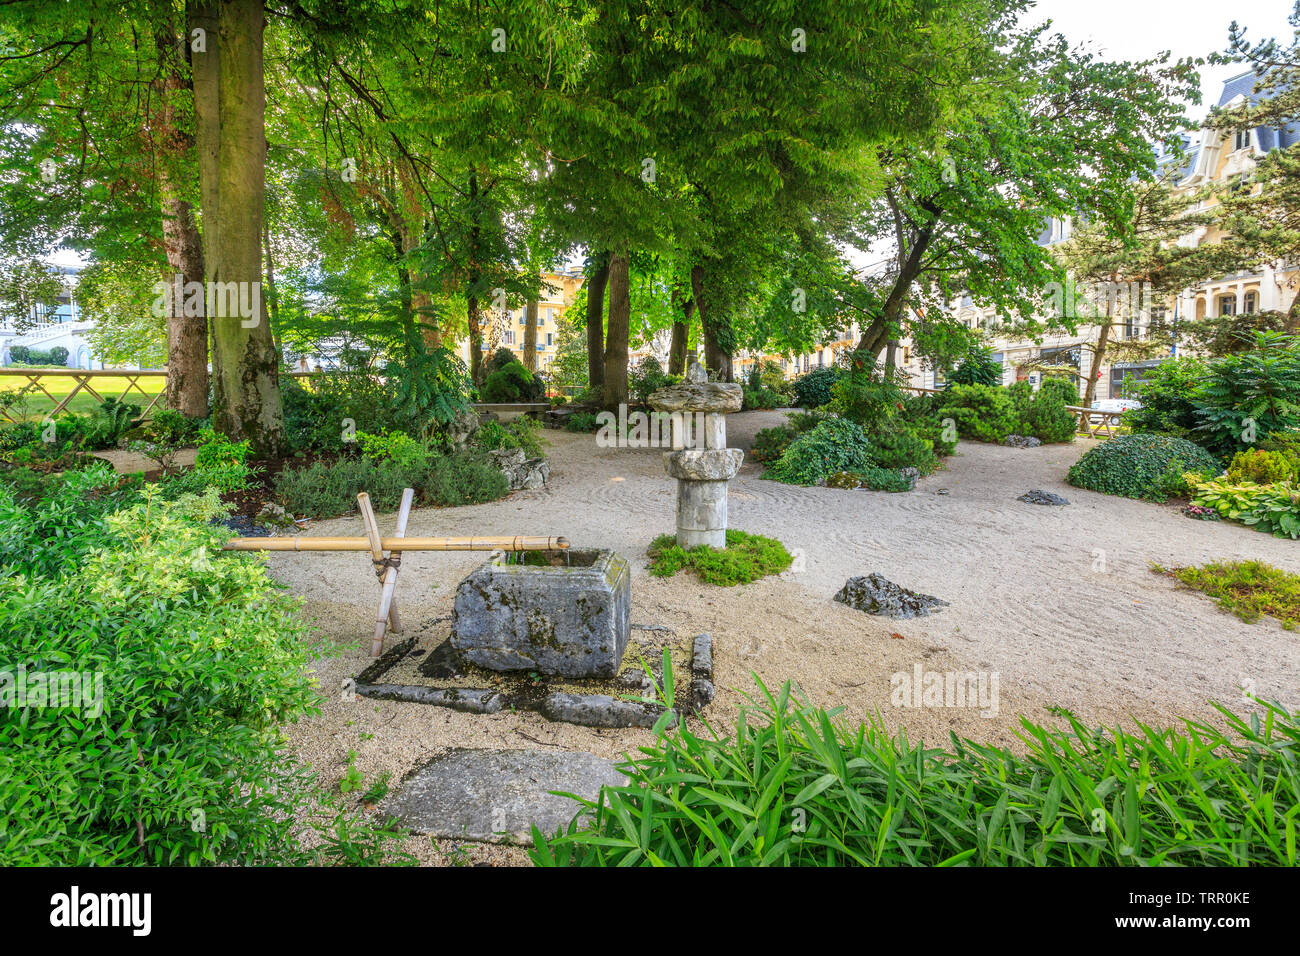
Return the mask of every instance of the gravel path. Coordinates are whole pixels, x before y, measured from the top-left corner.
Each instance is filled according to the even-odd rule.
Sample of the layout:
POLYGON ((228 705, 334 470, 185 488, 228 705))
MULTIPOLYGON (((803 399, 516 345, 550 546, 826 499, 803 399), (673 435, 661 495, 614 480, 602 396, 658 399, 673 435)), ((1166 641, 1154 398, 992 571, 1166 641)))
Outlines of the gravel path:
MULTIPOLYGON (((803 569, 738 588, 708 588, 686 574, 661 580, 646 573, 645 547, 654 536, 673 529, 675 484, 665 476, 660 450, 600 449, 592 436, 550 432, 551 485, 487 505, 413 512, 407 534, 561 534, 575 546, 615 548, 633 565, 633 622, 713 634, 718 698, 705 715, 719 726, 734 720, 757 673, 770 687, 790 679, 818 705, 842 708, 851 720, 877 716, 887 728, 939 743, 950 733, 1014 745, 1019 715, 1050 724, 1061 706, 1093 725, 1140 720, 1168 724, 1183 716, 1212 717, 1212 699, 1240 707, 1243 680, 1261 696, 1300 705, 1300 636, 1268 620, 1248 625, 1148 569, 1151 563, 1175 566, 1255 557, 1300 573, 1300 545, 1238 526, 1189 520, 1174 508, 1090 493, 1064 484, 1065 472, 1091 442, 1022 450, 964 442, 945 468, 905 494, 792 487, 760 479, 761 465, 747 461, 730 489, 730 526, 777 537, 798 554, 803 569), (998 673, 997 714, 966 707, 902 708, 891 704, 891 674, 924 670, 998 673), (953 605, 928 618, 896 622, 878 619, 830 601, 848 577, 876 571, 901 585, 946 599, 953 605), (1036 506, 1015 499, 1035 487, 1068 497, 1069 507, 1036 506)), ((321 715, 292 729, 295 747, 327 777, 341 775, 350 749, 364 773, 406 773, 442 746, 560 747, 617 757, 648 741, 645 731, 590 729, 550 723, 531 713, 468 716, 436 707, 357 699, 328 701, 321 715)), ((378 590, 361 555, 270 556, 273 574, 304 598, 304 612, 340 650, 317 667, 327 691, 364 668, 378 590)), ((445 627, 456 585, 484 556, 464 553, 416 553, 405 555, 397 594, 407 626, 445 627)), ((780 412, 752 412, 729 416, 729 444, 748 449, 757 429, 784 421, 780 412)), ((311 534, 363 534, 358 518, 314 524, 311 534)), ((506 848, 475 848, 476 858, 498 859, 506 848)))

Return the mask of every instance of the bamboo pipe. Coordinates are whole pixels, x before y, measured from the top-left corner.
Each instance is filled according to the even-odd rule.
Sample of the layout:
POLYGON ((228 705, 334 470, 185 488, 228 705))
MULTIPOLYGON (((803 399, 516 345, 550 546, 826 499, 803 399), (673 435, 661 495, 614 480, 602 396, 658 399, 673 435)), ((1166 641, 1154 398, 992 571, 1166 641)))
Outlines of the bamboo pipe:
MULTIPOLYGON (((466 537, 382 537, 380 543, 383 550, 404 552, 411 551, 515 551, 566 550, 570 546, 567 538, 560 536, 515 536, 502 535, 466 537)), ((304 536, 277 536, 273 537, 244 537, 231 539, 223 545, 223 550, 240 551, 371 551, 371 543, 368 537, 304 536)))
MULTIPOLYGON (((381 533, 368 494, 363 491, 357 494, 358 507, 369 541, 372 561, 377 567, 382 561, 384 556, 381 541, 381 533)), ((400 621, 394 604, 389 607, 393 631, 400 631, 400 621)), ((395 536, 404 535, 404 526, 395 530, 395 536)), ((408 504, 405 493, 402 500, 403 507, 408 504)), ((378 638, 382 643, 382 631, 378 638)), ((382 589, 383 581, 382 574, 380 580, 382 589)))

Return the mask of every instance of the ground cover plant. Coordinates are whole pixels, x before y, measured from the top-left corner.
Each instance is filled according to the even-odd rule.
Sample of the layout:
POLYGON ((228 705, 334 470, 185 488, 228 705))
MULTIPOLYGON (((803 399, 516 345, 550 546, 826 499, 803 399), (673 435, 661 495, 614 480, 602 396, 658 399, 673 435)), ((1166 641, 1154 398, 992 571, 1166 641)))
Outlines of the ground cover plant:
POLYGON ((651 560, 649 571, 654 576, 667 577, 689 568, 705 583, 722 586, 750 583, 764 576, 780 573, 789 567, 793 558, 778 540, 729 528, 726 532, 726 548, 718 549, 702 546, 688 550, 678 545, 674 535, 666 534, 655 538, 647 552, 651 560))
POLYGON ((1213 509, 1220 517, 1235 521, 1279 537, 1300 538, 1300 488, 1290 481, 1261 485, 1249 480, 1233 481, 1227 478, 1215 479, 1194 478, 1191 483, 1191 505, 1213 509))
POLYGON ((1160 502, 1188 492, 1189 486, 1183 476, 1187 473, 1198 473, 1203 476, 1214 475, 1220 471, 1219 463, 1209 452, 1189 441, 1171 435, 1135 434, 1113 438, 1089 450, 1068 470, 1067 481, 1074 486, 1104 493, 1160 502))
POLYGON ((833 417, 822 421, 810 430, 795 438, 776 461, 770 464, 764 473, 764 477, 790 484, 812 485, 832 474, 847 471, 859 471, 871 465, 870 444, 863 429, 855 423, 843 418, 833 417))
MULTIPOLYGON (((1020 733, 1025 753, 951 737, 945 749, 890 736, 877 720, 855 726, 796 697, 787 684, 774 693, 760 682, 732 735, 659 726, 656 742, 622 764, 628 783, 604 789, 567 828, 553 835, 534 830, 533 862, 541 866, 686 865, 1076 866, 1297 865, 1297 809, 1300 805, 1300 723, 1276 705, 1244 718, 1219 707, 1225 727, 1188 719, 1178 730, 1092 730, 1070 717, 1068 729, 1045 728, 1022 718, 1020 733)), ((664 697, 672 702, 671 668, 665 672, 664 697)))
POLYGON ((1262 561, 1213 562, 1203 566, 1167 569, 1157 566, 1152 570, 1171 576, 1187 587, 1200 591, 1215 599, 1221 609, 1249 623, 1265 615, 1277 619, 1286 630, 1295 630, 1300 623, 1300 576, 1271 566, 1263 562, 1262 561))

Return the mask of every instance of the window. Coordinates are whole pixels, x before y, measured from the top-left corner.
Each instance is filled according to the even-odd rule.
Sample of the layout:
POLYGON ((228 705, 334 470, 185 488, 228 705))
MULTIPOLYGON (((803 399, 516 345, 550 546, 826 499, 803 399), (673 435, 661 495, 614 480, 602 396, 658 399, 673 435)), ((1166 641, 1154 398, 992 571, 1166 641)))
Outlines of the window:
POLYGON ((546 335, 546 343, 545 343, 548 347, 554 345, 553 337, 553 333, 548 332, 546 335))
POLYGON ((1244 294, 1244 314, 1254 314, 1257 310, 1257 292, 1251 291, 1244 294))
POLYGON ((1251 135, 1249 131, 1239 131, 1234 134, 1234 151, 1249 148, 1251 144, 1251 135))
POLYGON ((513 330, 507 330, 503 332, 503 344, 508 345, 515 345, 515 334, 513 330))
POLYGON ((819 368, 824 366, 824 358, 822 350, 818 350, 817 355, 817 365, 819 368))
POLYGON ((1236 314, 1236 297, 1233 295, 1220 296, 1218 302, 1220 316, 1230 316, 1236 314))

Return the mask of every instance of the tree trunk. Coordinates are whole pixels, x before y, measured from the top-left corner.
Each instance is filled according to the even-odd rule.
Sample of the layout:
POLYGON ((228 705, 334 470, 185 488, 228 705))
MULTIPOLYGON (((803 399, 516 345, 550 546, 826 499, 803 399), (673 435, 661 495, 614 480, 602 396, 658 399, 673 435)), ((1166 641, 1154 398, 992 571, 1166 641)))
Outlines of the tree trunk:
POLYGON ((1082 407, 1090 408, 1096 396, 1096 388, 1101 364, 1105 357, 1112 325, 1112 306, 1108 295, 1105 323, 1099 332, 1083 398, 1082 407))
POLYGON ((192 205, 186 198, 177 173, 194 141, 191 136, 180 128, 177 118, 177 100, 190 85, 184 68, 186 42, 171 25, 169 10, 160 16, 154 38, 158 54, 159 74, 151 83, 158 105, 151 118, 150 136, 158 178, 163 244, 169 268, 166 281, 175 294, 170 296, 167 320, 167 374, 165 394, 166 405, 193 419, 208 416, 208 357, 207 324, 200 305, 186 308, 185 288, 201 287, 204 277, 204 258, 192 205))
POLYGON ((263 68, 264 9, 261 0, 220 0, 218 99, 219 134, 218 207, 213 211, 220 241, 213 244, 207 314, 212 329, 214 377, 219 384, 213 415, 214 429, 236 440, 249 440, 258 456, 279 457, 288 452, 279 382, 280 358, 275 349, 262 290, 261 242, 265 184, 265 94, 263 68))
POLYGON ((630 259, 625 250, 612 254, 609 263, 608 289, 609 293, 608 327, 604 356, 603 405, 609 409, 615 409, 628 400, 628 374, 630 311, 630 259))
POLYGON ((603 394, 604 372, 604 301, 609 274, 609 261, 606 253, 598 253, 595 267, 588 282, 586 311, 589 387, 603 394))
POLYGON ((686 369, 689 332, 687 321, 677 320, 672 325, 671 341, 669 353, 668 374, 673 375, 684 375, 686 369))
MULTIPOLYGON (((215 263, 215 249, 217 244, 219 196, 219 20, 216 0, 187 0, 186 14, 195 120, 195 141, 200 191, 201 235, 205 282, 210 281, 215 263), (203 50, 196 50, 195 30, 201 31, 203 50)), ((215 342, 213 330, 207 318, 205 295, 204 302, 204 320, 209 338, 208 351, 215 362, 215 342)), ((222 383, 218 377, 210 376, 213 405, 222 400, 222 383)))
POLYGON ((718 380, 728 382, 732 381, 732 368, 731 355, 722 343, 720 334, 722 330, 719 319, 713 312, 711 305, 706 308, 704 268, 697 264, 691 271, 692 295, 696 310, 700 317, 703 336, 706 367, 715 373, 718 380))
MULTIPOLYGON (((398 217, 400 221, 401 255, 408 264, 413 253, 424 240, 425 217, 414 169, 407 157, 400 157, 396 163, 397 174, 401 192, 401 212, 398 217)), ((426 284, 426 277, 422 274, 411 275, 406 264, 411 308, 425 344, 430 350, 442 347, 442 337, 426 284)))
POLYGON ((269 223, 264 217, 263 224, 262 243, 265 265, 265 278, 266 300, 275 351, 279 357, 283 355, 283 349, 279 321, 279 306, 276 290, 274 274, 275 270, 272 251, 269 223))
POLYGON ((483 341, 478 297, 470 294, 467 298, 467 313, 470 360, 470 374, 473 384, 481 386, 484 380, 483 341))
POLYGON ((529 300, 526 304, 525 311, 525 330, 523 348, 523 364, 531 372, 535 372, 537 368, 538 307, 538 302, 529 300))

